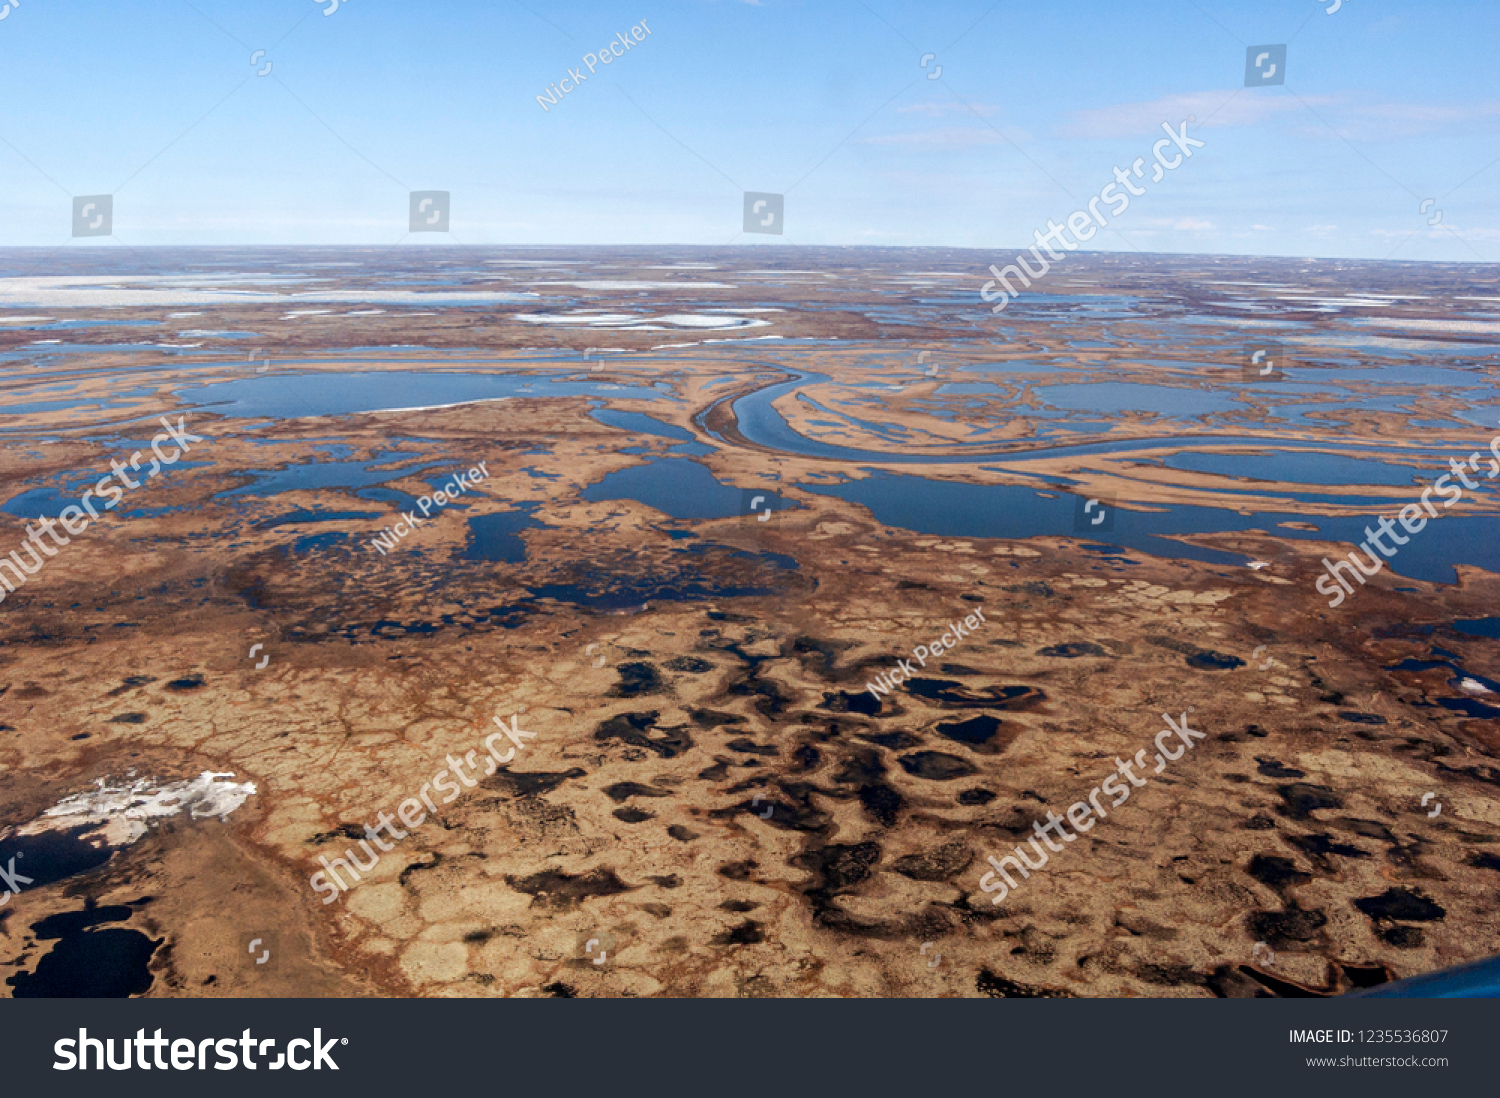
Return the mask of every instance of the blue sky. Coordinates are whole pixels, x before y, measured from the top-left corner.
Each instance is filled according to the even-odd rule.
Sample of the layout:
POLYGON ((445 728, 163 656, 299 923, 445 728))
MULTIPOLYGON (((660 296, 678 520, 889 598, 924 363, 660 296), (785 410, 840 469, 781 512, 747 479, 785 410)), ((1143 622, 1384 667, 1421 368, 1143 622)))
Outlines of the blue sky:
POLYGON ((466 244, 823 244, 944 245, 1016 250, 1050 219, 1063 220, 1161 137, 1160 124, 1198 116, 1188 131, 1207 144, 1090 242, 1098 249, 1474 261, 1500 259, 1500 64, 1500 7, 1491 0, 1341 0, 1244 0, 913 2, 882 0, 686 0, 552 4, 506 0, 339 0, 261 0, 21 1, 0 23, 0 245, 448 243, 445 235, 406 236, 408 190, 443 189, 453 192, 452 240, 466 244), (653 33, 544 113, 535 98, 604 43, 644 19, 653 33), (115 239, 69 241, 71 195, 115 194, 115 239), (786 237, 740 235, 742 190, 786 193, 786 237), (1243 88, 1246 46, 1288 42, 1286 86, 1243 88))

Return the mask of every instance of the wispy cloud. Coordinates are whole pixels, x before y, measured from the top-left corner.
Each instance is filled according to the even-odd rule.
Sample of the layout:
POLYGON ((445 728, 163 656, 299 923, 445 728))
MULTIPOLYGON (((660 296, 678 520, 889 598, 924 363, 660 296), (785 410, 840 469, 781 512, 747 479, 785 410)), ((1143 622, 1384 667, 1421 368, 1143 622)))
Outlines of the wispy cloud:
POLYGON ((1331 102, 1329 108, 1317 107, 1320 119, 1308 117, 1308 125, 1300 131, 1306 136, 1332 138, 1334 134, 1343 139, 1359 142, 1385 141, 1421 136, 1463 126, 1472 134, 1476 123, 1486 131, 1493 131, 1500 118, 1500 102, 1482 101, 1457 105, 1442 105, 1390 102, 1348 101, 1340 99, 1331 102))
POLYGON ((999 112, 999 106, 979 102, 961 103, 951 99, 918 103, 897 108, 895 113, 908 114, 916 114, 934 118, 955 115, 991 117, 999 112))
POLYGON ((967 148, 1001 143, 1003 139, 996 131, 981 127, 946 126, 917 132, 871 136, 863 139, 863 143, 871 145, 901 146, 934 150, 967 148))
POLYGON ((1210 231, 1216 228, 1214 223, 1204 218, 1194 217, 1179 217, 1175 218, 1159 217, 1142 218, 1136 225, 1140 230, 1152 230, 1159 229, 1177 231, 1210 231))
POLYGON ((936 126, 931 129, 916 130, 911 133, 882 133, 864 138, 864 145, 904 145, 911 148, 973 148, 977 145, 995 145, 1007 140, 1020 144, 1031 139, 1031 134, 1017 126, 1002 126, 997 129, 987 126, 936 126))
POLYGON ((1061 136, 1080 138, 1109 138, 1158 132, 1163 121, 1178 122, 1195 115, 1199 127, 1212 127, 1258 124, 1272 117, 1305 112, 1305 108, 1294 99, 1284 96, 1240 95, 1223 91, 1206 91, 1167 96, 1148 101, 1117 104, 1075 112, 1070 120, 1061 127, 1061 136))
POLYGON ((1303 136, 1368 141, 1397 139, 1432 133, 1457 125, 1500 121, 1500 102, 1485 101, 1456 104, 1432 104, 1374 101, 1348 93, 1314 96, 1271 95, 1219 90, 1168 95, 1154 100, 1116 104, 1075 112, 1059 129, 1060 136, 1078 138, 1110 138, 1154 133, 1163 121, 1176 122, 1195 115, 1198 129, 1258 125, 1277 118, 1299 123, 1298 132, 1303 136))
POLYGON ((1424 224, 1405 229, 1388 229, 1378 228, 1369 230, 1369 235, 1380 238, 1393 239, 1405 239, 1414 235, 1418 237, 1433 240, 1450 240, 1454 237, 1490 242, 1500 240, 1500 229, 1484 228, 1464 228, 1456 224, 1450 225, 1446 223, 1440 227, 1429 227, 1424 224))

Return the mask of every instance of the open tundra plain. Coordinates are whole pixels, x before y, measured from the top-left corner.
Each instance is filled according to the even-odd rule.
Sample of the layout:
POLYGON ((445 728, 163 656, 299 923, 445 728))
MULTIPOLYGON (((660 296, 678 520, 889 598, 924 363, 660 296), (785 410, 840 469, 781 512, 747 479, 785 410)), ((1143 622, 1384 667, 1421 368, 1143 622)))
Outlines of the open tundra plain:
POLYGON ((0 264, 0 830, 0 959, 5 993, 179 996, 1248 996, 1333 994, 1500 953, 1500 286, 1485 266, 1078 255, 995 313, 979 296, 995 254, 939 249, 539 249, 447 247, 8 252, 0 264), (1131 796, 1097 817, 1069 813, 1110 777, 1131 796), (1173 760, 1154 761, 1170 716, 1202 734, 1173 760), (1033 867, 1000 890, 992 869, 1021 846, 1033 867))

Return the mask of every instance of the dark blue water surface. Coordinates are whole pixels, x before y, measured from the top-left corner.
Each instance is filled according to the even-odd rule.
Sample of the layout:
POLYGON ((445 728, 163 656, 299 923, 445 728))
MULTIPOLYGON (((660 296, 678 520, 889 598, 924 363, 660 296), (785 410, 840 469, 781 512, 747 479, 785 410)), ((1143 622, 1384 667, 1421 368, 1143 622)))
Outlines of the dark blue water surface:
POLYGON ((260 528, 268 529, 288 525, 297 525, 336 521, 367 520, 381 517, 384 512, 364 511, 329 511, 304 509, 290 512, 258 524, 260 528))
POLYGON ((1095 413, 1118 413, 1126 411, 1152 412, 1175 416, 1195 416, 1245 410, 1245 406, 1232 393, 1194 388, 1153 385, 1130 382, 1102 382, 1039 386, 1034 390, 1038 397, 1055 408, 1095 413))
POLYGON ((1164 464, 1171 468, 1234 477, 1241 477, 1281 482, 1321 485, 1410 485, 1421 479, 1421 474, 1416 468, 1327 453, 1299 453, 1225 454, 1209 453, 1193 450, 1170 455, 1164 459, 1164 464))
POLYGON ((1419 672, 1441 669, 1451 674, 1447 684, 1454 690, 1454 696, 1436 699, 1439 706, 1476 719, 1500 719, 1500 708, 1493 703, 1500 694, 1500 683, 1464 668, 1462 660, 1455 654, 1434 646, 1433 655, 1448 658, 1424 660, 1409 658, 1392 665, 1386 669, 1419 672), (1491 693, 1477 696, 1462 689, 1461 683, 1464 678, 1472 679, 1487 688, 1491 693))
POLYGON ((382 487, 360 488, 355 494, 358 498, 371 501, 393 503, 402 511, 410 511, 419 508, 419 499, 407 493, 394 489, 382 487))
POLYGON ((764 496, 755 506, 757 511, 785 509, 790 504, 769 489, 756 489, 747 498, 747 490, 724 485, 702 464, 683 458, 662 458, 640 466, 635 466, 613 472, 580 493, 583 498, 591 501, 634 500, 680 520, 720 519, 748 514, 755 494, 764 496))
POLYGON ((604 611, 616 611, 639 607, 654 601, 673 602, 763 596, 777 593, 778 574, 797 570, 800 566, 794 559, 782 554, 734 549, 716 544, 698 542, 674 552, 674 557, 683 564, 689 564, 689 558, 722 555, 730 559, 759 564, 765 583, 729 583, 696 573, 690 568, 663 576, 620 577, 602 573, 587 584, 549 584, 532 588, 532 595, 539 599, 550 599, 604 611))
POLYGON ((37 888, 87 872, 109 861, 114 851, 96 834, 91 842, 88 834, 97 830, 97 825, 85 825, 64 831, 43 831, 37 834, 13 836, 0 845, 0 864, 16 860, 17 872, 33 879, 28 887, 37 888))
POLYGON ((349 540, 349 534, 341 532, 329 532, 329 533, 306 535, 295 540, 291 547, 291 553, 295 555, 302 555, 324 549, 338 548, 347 544, 349 540))
POLYGON ((1456 631, 1468 635, 1500 639, 1500 617, 1488 617, 1490 618, 1460 620, 1453 622, 1452 626, 1456 631))
POLYGON ((109 513, 124 514, 130 512, 118 510, 124 504, 142 502, 145 498, 142 494, 175 472, 207 465, 212 463, 180 460, 173 465, 159 468, 158 473, 149 480, 144 477, 151 464, 143 460, 139 469, 125 468, 125 475, 140 485, 138 489, 127 489, 115 477, 105 457, 102 472, 94 471, 82 477, 72 477, 59 487, 48 486, 29 489, 16 495, 0 507, 0 512, 30 519, 59 515, 67 506, 82 506, 82 496, 106 477, 124 492, 124 499, 109 511, 104 510, 108 501, 95 493, 90 500, 101 516, 109 513))
MULTIPOLYGON (((306 462, 278 470, 245 470, 240 473, 255 478, 248 484, 219 494, 215 499, 275 495, 285 491, 336 488, 362 488, 412 476, 419 472, 446 464, 442 462, 427 462, 395 468, 391 467, 393 463, 410 459, 411 455, 398 451, 389 451, 365 461, 306 462)), ((411 497, 401 494, 406 500, 411 497)))
POLYGON ((523 563, 526 558, 526 544, 520 534, 525 529, 543 526, 532 517, 537 505, 530 503, 513 512, 476 516, 469 519, 469 541, 460 559, 516 563, 523 563))
MULTIPOLYGON (((101 396, 34 401, 0 406, 0 417, 85 408, 99 409, 113 407, 133 399, 145 398, 154 395, 155 390, 142 388, 122 391, 101 396)), ((38 394, 46 392, 67 392, 77 390, 76 384, 33 391, 38 394)))
MULTIPOLYGON (((871 461, 906 464, 960 464, 976 462, 1011 463, 1032 456, 1063 457, 1121 453, 1170 443, 1174 436, 1166 435, 1159 439, 1132 439, 1057 445, 1024 444, 1009 450, 954 447, 955 455, 912 454, 897 450, 875 451, 821 442, 796 433, 772 405, 776 399, 805 385, 829 381, 828 376, 809 372, 731 400, 740 435, 751 443, 772 450, 816 458, 827 458, 847 462, 871 461)), ((1317 463, 1320 451, 1332 449, 1336 443, 1290 438, 1263 439, 1248 436, 1195 435, 1179 437, 1195 446, 1232 445, 1243 446, 1248 440, 1287 450, 1310 451, 1307 461, 1317 463)), ((1386 451, 1408 461, 1428 454, 1399 447, 1361 445, 1360 451, 1386 451)), ((706 418, 706 412, 697 417, 700 427, 706 418)), ((1027 410, 1028 418, 1040 414, 1027 410)), ((1196 390, 1172 390, 1191 394, 1196 390)), ((1429 455, 1438 457, 1436 448, 1429 455)))
POLYGON ((101 924, 126 921, 134 914, 130 905, 111 905, 56 913, 30 925, 38 941, 55 940, 56 944, 37 961, 34 972, 19 971, 7 979, 15 998, 49 997, 66 998, 120 998, 144 994, 154 982, 148 966, 156 950, 166 939, 151 939, 138 930, 123 928, 97 929, 101 924))
MULTIPOLYGON (((643 413, 601 408, 593 408, 590 413, 593 418, 606 425, 676 441, 682 444, 672 447, 669 453, 682 456, 706 456, 714 452, 712 448, 700 443, 691 432, 643 413)), ((629 453, 649 452, 633 448, 621 451, 629 453)))
POLYGON ((383 410, 436 406, 502 398, 586 396, 644 400, 662 399, 666 394, 654 388, 618 385, 596 381, 556 379, 549 375, 452 373, 434 370, 349 373, 267 374, 182 390, 177 394, 183 401, 231 418, 268 416, 278 418, 320 415, 342 415, 383 410))
POLYGON ((47 322, 7 325, 5 330, 54 330, 93 327, 137 327, 158 326, 161 322, 153 320, 109 319, 70 319, 47 322))
POLYGON ((684 442, 696 441, 695 436, 685 429, 665 422, 647 414, 606 408, 593 408, 590 413, 593 418, 607 425, 631 431, 684 442))
MULTIPOLYGON (((934 536, 1014 539, 1039 536, 1088 537, 1100 542, 1127 547, 1158 556, 1223 564, 1243 563, 1247 558, 1178 541, 1170 536, 1259 529, 1281 537, 1360 543, 1377 520, 1366 517, 1311 517, 1290 513, 1258 512, 1246 515, 1223 509, 1182 505, 1157 505, 1150 511, 1114 510, 1114 529, 1108 533, 1079 530, 1074 521, 1078 497, 1068 493, 1046 494, 1025 485, 981 485, 872 471, 866 478, 838 485, 802 485, 809 492, 841 498, 867 507, 878 522, 934 536), (1317 525, 1317 532, 1282 528, 1277 524, 1293 520, 1317 525)), ((1399 550, 1388 566, 1401 575, 1432 582, 1455 583, 1454 563, 1468 563, 1500 572, 1500 516, 1443 516, 1440 533, 1431 524, 1399 550)))

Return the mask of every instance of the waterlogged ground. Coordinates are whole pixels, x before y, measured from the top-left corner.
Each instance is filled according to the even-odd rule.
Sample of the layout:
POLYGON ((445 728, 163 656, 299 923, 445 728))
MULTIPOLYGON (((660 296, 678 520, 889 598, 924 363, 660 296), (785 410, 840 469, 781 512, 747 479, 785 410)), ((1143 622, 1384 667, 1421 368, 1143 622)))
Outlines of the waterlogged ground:
POLYGON ((0 860, 30 878, 0 909, 6 991, 16 995, 1300 995, 1333 993, 1500 952, 1500 642, 1495 624, 1497 481, 1486 481, 1336 610, 1312 587, 1323 566, 1498 431, 1500 296, 1477 272, 1259 261, 1090 258, 994 317, 977 304, 979 254, 787 251, 593 254, 461 249, 393 271, 388 252, 222 252, 238 277, 201 275, 201 259, 20 278, 0 271, 0 550, 8 551, 146 444, 169 411, 207 441, 58 551, 0 604, 0 860), (1205 738, 994 906, 979 878, 1053 812, 1063 814, 1188 709, 1205 738), (356 887, 326 906, 307 880, 387 815, 493 733, 498 716, 536 737, 397 840, 356 887), (207 773, 239 792, 229 811, 160 813, 128 798, 65 829, 39 826, 90 790, 171 788, 207 773), (865 685, 980 607, 988 624, 879 699, 865 685), (420 501, 480 461, 491 476, 424 518, 420 501), (1276 380, 1246 374, 1247 346, 1271 333, 1283 356, 1276 380), (371 540, 409 513, 422 521, 384 555, 371 540))

